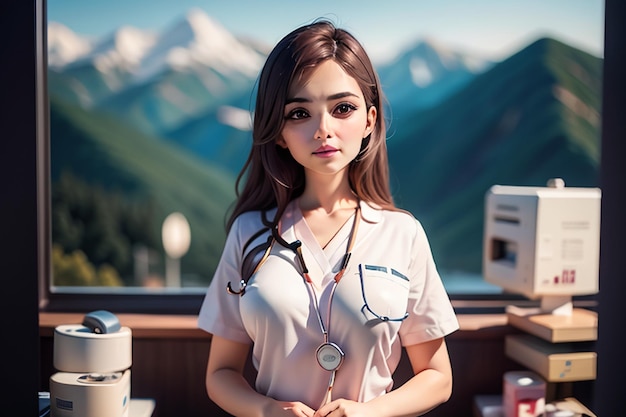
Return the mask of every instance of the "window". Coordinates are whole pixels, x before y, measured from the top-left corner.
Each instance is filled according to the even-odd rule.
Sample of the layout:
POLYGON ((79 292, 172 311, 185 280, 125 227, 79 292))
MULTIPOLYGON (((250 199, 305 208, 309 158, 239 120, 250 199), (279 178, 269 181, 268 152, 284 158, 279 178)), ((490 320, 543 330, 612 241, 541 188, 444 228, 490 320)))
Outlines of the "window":
POLYGON ((430 5, 389 2, 355 11, 352 5, 319 2, 286 11, 287 15, 265 16, 258 3, 199 4, 191 9, 186 3, 98 2, 71 4, 58 0, 47 0, 47 71, 43 76, 49 131, 42 136, 40 170, 42 205, 42 239, 47 244, 44 294, 49 307, 89 309, 96 305, 121 311, 196 311, 219 257, 225 236, 225 214, 234 197, 234 180, 249 148, 254 81, 270 47, 295 26, 319 16, 329 17, 363 41, 376 65, 388 99, 388 145, 394 194, 398 205, 413 212, 425 225, 445 286, 454 299, 499 297, 500 289, 485 282, 481 276, 484 194, 492 184, 544 185, 548 178, 563 177, 568 186, 597 186, 599 181, 600 117, 604 2, 591 1, 575 7, 565 1, 531 3, 509 0, 487 6, 459 3, 430 5), (269 25, 257 21, 277 18, 269 25))

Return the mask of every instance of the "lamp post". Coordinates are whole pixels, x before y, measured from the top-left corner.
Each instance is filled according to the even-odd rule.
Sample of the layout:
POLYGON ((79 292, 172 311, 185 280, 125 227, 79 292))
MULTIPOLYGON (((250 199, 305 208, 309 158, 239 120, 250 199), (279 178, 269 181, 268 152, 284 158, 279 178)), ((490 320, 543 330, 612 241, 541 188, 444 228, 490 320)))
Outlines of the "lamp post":
POLYGON ((164 249, 166 254, 165 275, 166 287, 181 288, 180 265, 180 258, 186 254, 190 245, 191 236, 189 223, 183 214, 178 212, 173 212, 167 216, 162 225, 162 240, 164 249))

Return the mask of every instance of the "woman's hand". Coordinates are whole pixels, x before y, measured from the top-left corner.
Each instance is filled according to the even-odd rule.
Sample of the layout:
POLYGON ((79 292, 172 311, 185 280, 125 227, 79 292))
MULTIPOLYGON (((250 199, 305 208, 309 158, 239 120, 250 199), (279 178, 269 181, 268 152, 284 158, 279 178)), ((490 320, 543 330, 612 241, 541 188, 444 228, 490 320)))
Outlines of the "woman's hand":
POLYGON ((285 412, 280 414, 286 416, 311 417, 315 416, 314 415, 315 411, 306 405, 300 402, 292 402, 280 401, 279 404, 285 412))
POLYGON ((315 413, 313 417, 348 417, 415 416, 424 414, 448 399, 451 394, 452 386, 452 373, 446 345, 443 337, 429 341, 407 346, 406 351, 412 366, 414 376, 396 389, 362 403, 347 400, 342 398, 334 400, 323 406, 315 413))
POLYGON ((375 417, 376 415, 374 411, 366 404, 344 399, 337 399, 323 406, 314 413, 313 417, 375 417))

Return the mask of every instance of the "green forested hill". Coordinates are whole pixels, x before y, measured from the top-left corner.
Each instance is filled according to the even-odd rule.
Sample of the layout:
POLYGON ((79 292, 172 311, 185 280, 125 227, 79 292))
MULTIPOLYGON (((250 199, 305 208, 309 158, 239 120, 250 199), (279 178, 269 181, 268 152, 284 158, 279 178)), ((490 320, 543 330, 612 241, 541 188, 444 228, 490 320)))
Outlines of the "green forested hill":
POLYGON ((562 177, 568 186, 597 186, 599 171, 600 116, 602 60, 552 39, 541 39, 479 76, 460 92, 433 109, 392 121, 388 143, 392 175, 392 185, 397 204, 413 212, 424 224, 430 237, 436 259, 441 270, 481 271, 484 195, 493 184, 544 186, 549 178, 562 177))
MULTIPOLYGON (((133 207, 135 223, 126 227, 151 227, 151 230, 137 231, 132 236, 143 236, 148 242, 139 242, 152 248, 159 259, 163 259, 160 245, 160 226, 169 212, 181 211, 187 218, 192 230, 190 253, 181 260, 183 274, 194 271, 191 279, 208 282, 219 257, 225 239, 224 222, 227 209, 234 199, 232 175, 207 166, 189 154, 158 138, 144 135, 115 118, 101 113, 93 113, 52 98, 50 107, 50 125, 51 125, 51 180, 55 216, 64 220, 53 225, 53 239, 77 246, 86 246, 94 252, 87 254, 92 262, 111 262, 112 244, 103 256, 103 248, 83 243, 93 240, 93 234, 115 236, 118 246, 132 247, 127 231, 113 221, 107 224, 105 218, 122 207, 133 207), (101 201, 99 216, 92 215, 92 223, 79 216, 81 206, 90 206, 92 211, 97 209, 84 200, 101 201), (64 188, 56 186, 64 176, 74 178, 66 181, 64 188), (55 200, 55 192, 65 192, 64 201, 55 200), (87 192, 78 193, 86 187, 91 190, 91 198, 87 192), (67 181, 74 181, 75 186, 67 187, 67 181), (63 236, 67 231, 73 231, 71 236, 63 236)), ((124 276, 132 272, 132 267, 126 269, 124 276)), ((65 247, 69 254, 75 247, 65 247)))

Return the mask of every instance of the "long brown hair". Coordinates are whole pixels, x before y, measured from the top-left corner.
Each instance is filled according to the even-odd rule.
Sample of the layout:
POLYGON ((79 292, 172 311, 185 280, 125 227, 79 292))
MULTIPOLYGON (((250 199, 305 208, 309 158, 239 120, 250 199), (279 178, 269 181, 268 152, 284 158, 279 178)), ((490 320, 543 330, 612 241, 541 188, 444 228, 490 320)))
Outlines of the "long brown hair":
POLYGON ((387 155, 385 119, 383 113, 383 95, 378 77, 368 56, 361 44, 348 32, 335 26, 327 20, 318 20, 310 24, 297 28, 282 39, 270 53, 260 74, 254 116, 251 151, 236 181, 237 200, 227 223, 228 230, 237 216, 248 211, 278 209, 271 225, 276 225, 290 201, 301 195, 304 191, 305 179, 303 167, 294 160, 288 150, 277 145, 277 140, 280 136, 284 125, 284 109, 289 89, 293 82, 301 82, 309 70, 328 60, 333 60, 357 81, 364 95, 367 108, 374 105, 377 110, 377 118, 374 130, 363 140, 360 153, 349 167, 349 178, 352 189, 361 200, 375 203, 384 208, 395 209, 389 186, 389 172, 387 155), (239 187, 245 179, 243 190, 239 187))

